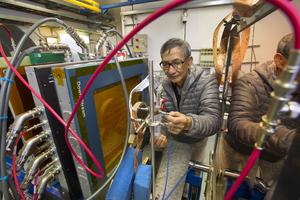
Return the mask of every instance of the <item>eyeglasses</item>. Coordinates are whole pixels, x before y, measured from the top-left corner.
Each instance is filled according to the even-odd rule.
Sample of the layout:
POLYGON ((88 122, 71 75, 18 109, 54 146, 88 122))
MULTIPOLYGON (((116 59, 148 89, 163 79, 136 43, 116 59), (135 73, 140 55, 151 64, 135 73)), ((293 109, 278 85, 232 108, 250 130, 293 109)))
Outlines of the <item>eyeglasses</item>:
POLYGON ((160 66, 164 71, 168 71, 171 65, 176 71, 181 70, 183 65, 186 61, 178 60, 174 60, 170 63, 165 61, 161 61, 159 65, 160 65, 160 66))

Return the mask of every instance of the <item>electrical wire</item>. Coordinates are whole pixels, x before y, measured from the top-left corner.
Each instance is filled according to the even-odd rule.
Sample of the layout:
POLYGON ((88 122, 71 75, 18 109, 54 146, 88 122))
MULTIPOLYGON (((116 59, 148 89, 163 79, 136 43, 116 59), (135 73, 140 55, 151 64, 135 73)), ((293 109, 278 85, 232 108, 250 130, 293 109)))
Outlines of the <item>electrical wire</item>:
MULTIPOLYGON (((275 0, 267 0, 267 2, 271 3, 279 8, 286 14, 290 21, 293 27, 294 31, 294 47, 297 51, 298 50, 300 49, 300 13, 289 1, 275 0)), ((255 163, 256 161, 259 157, 261 152, 262 146, 258 147, 255 147, 246 165, 241 174, 227 193, 225 197, 225 200, 230 200, 237 190, 244 179, 255 163)), ((273 120, 272 118, 271 121, 273 120)))
POLYGON ((1 27, 6 31, 11 42, 11 45, 14 52, 15 50, 16 46, 15 48, 15 42, 13 38, 11 30, 6 26, 4 24, 0 23, 0 27, 1 27))
POLYGON ((292 3, 288 1, 276 0, 268 0, 266 1, 274 5, 283 11, 286 16, 288 17, 290 22, 291 22, 294 32, 294 48, 298 50, 300 50, 300 12, 292 3))
MULTIPOLYGON (((87 153, 95 163, 100 173, 98 174, 88 168, 75 152, 71 146, 68 140, 66 140, 66 142, 71 152, 75 158, 76 158, 80 165, 82 165, 87 171, 93 175, 98 178, 102 178, 104 174, 101 166, 91 151, 76 133, 69 127, 68 128, 68 129, 75 138, 82 146, 87 153)), ((54 116, 64 127, 66 127, 66 123, 64 121, 53 109, 33 88, 29 85, 14 67, 12 66, 4 52, 2 46, 1 42, 0 44, 0 50, 3 57, 5 61, 9 67, 26 87, 35 95, 54 116)))
POLYGON ((184 179, 188 173, 191 169, 192 168, 188 168, 181 178, 179 179, 175 185, 168 194, 166 198, 163 200, 166 200, 170 198, 172 194, 179 185, 184 179))
MULTIPOLYGON (((190 0, 173 0, 173 1, 167 4, 150 15, 140 23, 128 34, 124 37, 113 50, 104 60, 97 69, 87 83, 73 110, 69 119, 68 123, 68 127, 69 127, 71 122, 81 103, 89 88, 90 87, 97 76, 103 69, 107 63, 108 63, 121 47, 125 44, 138 32, 147 25, 165 13, 174 8, 189 1, 190 0)), ((93 194, 87 199, 90 200, 96 197, 108 184, 112 179, 118 168, 117 166, 112 174, 102 186, 93 194)), ((66 135, 69 132, 65 132, 66 135)), ((120 161, 118 165, 119 166, 120 165, 120 161)))
MULTIPOLYGON (((34 24, 25 34, 21 39, 18 44, 15 50, 15 52, 11 60, 12 65, 15 66, 15 62, 18 58, 22 48, 25 42, 29 37, 30 34, 40 25, 44 23, 49 21, 53 21, 62 22, 62 21, 55 18, 46 18, 34 24)), ((5 150, 6 133, 7 125, 7 121, 1 119, 0 124, 1 144, 0 163, 1 161, 0 176, 4 176, 6 175, 6 171, 5 150)), ((12 85, 7 82, 9 81, 4 81, 1 87, 0 98, 0 116, 7 116, 8 108, 8 99, 5 95, 9 96, 9 89, 8 90, 6 89, 11 87, 11 86, 12 85)), ((8 186, 7 182, 3 182, 2 187, 4 199, 7 200, 9 199, 8 194, 8 186)), ((12 71, 8 68, 6 72, 6 76, 7 80, 11 80, 12 79, 7 78, 11 76, 12 71)))
MULTIPOLYGON (((131 118, 129 110, 129 96, 127 90, 126 83, 124 77, 119 61, 118 61, 116 56, 114 56, 117 68, 120 78, 122 86, 123 95, 124 95, 127 112, 127 128, 126 133, 125 140, 122 153, 118 164, 115 166, 107 180, 102 186, 102 187, 100 188, 105 188, 107 184, 111 181, 120 165, 126 152, 128 141, 129 136, 131 128, 131 118)), ((108 44, 113 48, 113 44, 109 41, 108 40, 108 44)), ((101 189, 99 192, 94 194, 95 196, 100 192, 103 190, 101 189)), ((89 197, 92 198, 94 197, 89 197)))
MULTIPOLYGON (((117 68, 121 78, 122 86, 124 87, 122 87, 124 94, 126 103, 128 109, 128 95, 126 85, 121 69, 119 62, 116 59, 117 68)), ((27 87, 29 86, 29 88, 33 93, 35 92, 24 79, 21 76, 16 70, 17 69, 13 69, 10 65, 3 51, 1 43, 0 44, 0 49, 1 53, 6 61, 7 62, 8 62, 9 67, 11 67, 14 72, 18 77, 26 86, 27 87)), ((126 137, 127 139, 130 131, 130 126, 131 125, 127 126, 127 137, 126 137)), ((128 117, 128 122, 130 125, 130 119, 129 112, 127 112, 128 114, 127 119, 128 117)), ((126 140, 125 145, 129 142, 127 141, 126 140)), ((37 98, 40 95, 36 94, 34 95, 38 95, 37 98)), ((46 104, 45 107, 47 107, 46 104)), ((111 178, 113 176, 112 174, 111 178)), ((125 148, 126 150, 126 145, 125 148)), ((19 192, 20 194, 20 189, 19 192)), ((125 152, 124 150, 123 152, 125 152)), ((18 185, 17 183, 16 185, 18 185)))
POLYGON ((12 172, 14 180, 15 185, 19 195, 21 199, 22 200, 26 200, 26 199, 20 187, 17 176, 16 167, 17 148, 17 146, 22 137, 26 134, 26 132, 22 132, 17 138, 13 148, 12 163, 12 172))
POLYGON ((169 143, 168 156, 167 166, 166 171, 166 175, 164 189, 162 197, 162 200, 166 199, 165 198, 165 196, 167 188, 168 182, 168 178, 170 163, 172 152, 172 142, 170 141, 169 143))
MULTIPOLYGON (((39 21, 34 24, 26 33, 21 39, 16 49, 11 61, 14 66, 16 58, 17 59, 23 45, 25 41, 29 38, 30 34, 34 32, 34 30, 44 23, 49 22, 55 22, 61 25, 67 29, 69 28, 64 22, 58 19, 54 18, 46 18, 39 21)), ((81 159, 80 159, 72 148, 70 150, 73 155, 79 163, 81 165, 89 172, 93 175, 99 178, 103 177, 103 170, 100 164, 95 157, 88 148, 72 129, 70 129, 72 134, 83 147, 87 152, 87 154, 91 156, 92 159, 96 164, 101 174, 92 173, 94 172, 88 168, 81 159)), ((5 154, 5 146, 6 136, 7 122, 2 120, 0 121, 1 139, 1 175, 6 175, 5 154)), ((0 116, 6 116, 8 107, 8 100, 9 99, 5 100, 5 95, 9 96, 10 89, 6 90, 11 86, 5 81, 1 88, 0 99, 1 105, 0 112, 0 116)), ((3 184, 4 198, 8 200, 8 192, 7 183, 5 182, 3 184)), ((10 77, 14 68, 10 64, 11 67, 7 69, 6 77, 10 77)), ((61 119, 57 118, 64 126, 65 122, 61 119)), ((48 109, 54 111, 48 104, 48 109)), ((23 79, 23 83, 27 82, 23 79)), ((54 114, 55 117, 60 116, 54 114)), ((6 62, 9 62, 6 57, 6 62)), ((70 144, 68 146, 70 149, 70 144)), ((19 73, 16 70, 15 72, 19 73)), ((22 77, 18 76, 19 78, 22 77)), ((34 92, 37 94, 39 93, 34 92)))
MULTIPOLYGON (((11 84, 7 82, 9 81, 4 81, 1 87, 0 96, 1 107, 0 108, 2 112, 1 116, 7 116, 8 108, 9 97, 11 89, 11 84)), ((1 138, 1 145, 0 160, 4 162, 1 162, 1 175, 5 176, 6 174, 5 150, 6 144, 5 145, 6 139, 7 122, 2 120, 0 122, 0 129, 2 134, 0 138, 1 138)), ((37 51, 41 49, 41 47, 31 47, 22 52, 17 60, 15 60, 15 69, 16 67, 16 70, 23 60, 25 56, 29 53, 37 51)), ((8 189, 8 185, 5 181, 5 183, 3 183, 3 188, 4 192, 3 192, 5 200, 6 199, 8 199, 8 192, 7 194, 8 189)), ((5 78, 8 80, 12 80, 14 79, 14 75, 13 73, 9 73, 7 69, 5 78)))
MULTIPOLYGON (((114 29, 110 29, 112 30, 109 30, 105 33, 108 34, 111 32, 115 33, 116 34, 122 39, 124 39, 124 38, 119 32, 114 29)), ((133 58, 133 55, 127 43, 125 45, 129 54, 130 57, 133 58)))
POLYGON ((241 183, 242 183, 249 172, 255 163, 256 161, 259 157, 261 153, 261 151, 259 149, 255 148, 251 154, 248 160, 246 167, 245 167, 240 175, 228 192, 227 192, 224 200, 230 200, 233 196, 239 187, 241 183))
POLYGON ((9 28, 7 28, 4 24, 0 23, 0 27, 1 27, 7 32, 9 39, 12 39, 12 33, 9 28))

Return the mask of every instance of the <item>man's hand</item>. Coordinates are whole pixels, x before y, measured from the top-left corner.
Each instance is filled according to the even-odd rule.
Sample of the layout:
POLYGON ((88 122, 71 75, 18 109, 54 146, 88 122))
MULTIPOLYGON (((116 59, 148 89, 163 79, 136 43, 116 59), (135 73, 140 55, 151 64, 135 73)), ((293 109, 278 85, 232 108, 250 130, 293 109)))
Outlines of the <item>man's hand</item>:
POLYGON ((167 145, 167 139, 165 135, 161 134, 159 136, 154 138, 154 143, 157 147, 161 148, 165 148, 167 145))
POLYGON ((174 134, 178 134, 184 130, 189 130, 189 129, 191 126, 192 122, 192 118, 183 114, 179 112, 174 112, 172 111, 171 113, 170 111, 166 117, 168 124, 168 130, 169 132, 174 134))

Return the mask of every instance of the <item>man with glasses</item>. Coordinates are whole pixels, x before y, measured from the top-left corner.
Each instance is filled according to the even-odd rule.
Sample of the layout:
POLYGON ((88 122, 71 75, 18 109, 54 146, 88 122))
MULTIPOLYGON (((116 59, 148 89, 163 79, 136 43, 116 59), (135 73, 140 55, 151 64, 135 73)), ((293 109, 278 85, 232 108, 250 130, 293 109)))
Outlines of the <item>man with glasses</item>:
MULTIPOLYGON (((163 147, 169 146, 163 153, 162 162, 159 168, 156 182, 158 198, 163 198, 162 192, 166 177, 165 173, 167 166, 168 150, 170 159, 169 168, 169 177, 166 193, 169 193, 179 179, 186 171, 188 167, 188 162, 191 160, 203 162, 203 151, 207 141, 207 137, 213 135, 219 130, 220 124, 220 112, 218 87, 215 75, 211 75, 199 67, 193 65, 193 59, 191 55, 191 49, 189 43, 177 38, 172 38, 163 44, 160 52, 162 61, 159 63, 167 78, 162 83, 158 91, 158 96, 164 100, 164 104, 165 110, 168 114, 164 116, 167 126, 162 128, 161 135, 155 139, 156 146, 163 147)), ((180 185, 170 197, 170 199, 181 199, 184 183, 184 178, 180 185)))

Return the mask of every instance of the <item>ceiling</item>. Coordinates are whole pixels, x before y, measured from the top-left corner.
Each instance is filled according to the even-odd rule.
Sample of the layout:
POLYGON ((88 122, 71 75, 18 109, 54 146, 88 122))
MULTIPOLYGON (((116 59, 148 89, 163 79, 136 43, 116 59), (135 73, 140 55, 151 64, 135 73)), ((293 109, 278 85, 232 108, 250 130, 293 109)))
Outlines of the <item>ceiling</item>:
MULTIPOLYGON (((115 18, 121 12, 116 12, 115 9, 104 14, 97 14, 83 9, 77 6, 71 4, 62 0, 0 0, 0 22, 14 23, 21 24, 31 24, 39 19, 47 17, 56 17, 68 21, 79 24, 84 24, 89 28, 93 30, 109 25, 114 24, 115 18)), ((107 4, 116 2, 120 2, 117 0, 107 0, 105 1, 101 1, 101 3, 107 4)))

